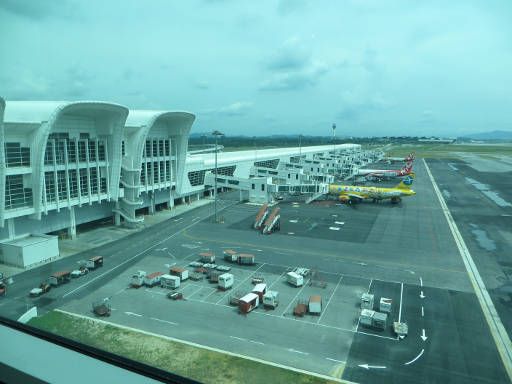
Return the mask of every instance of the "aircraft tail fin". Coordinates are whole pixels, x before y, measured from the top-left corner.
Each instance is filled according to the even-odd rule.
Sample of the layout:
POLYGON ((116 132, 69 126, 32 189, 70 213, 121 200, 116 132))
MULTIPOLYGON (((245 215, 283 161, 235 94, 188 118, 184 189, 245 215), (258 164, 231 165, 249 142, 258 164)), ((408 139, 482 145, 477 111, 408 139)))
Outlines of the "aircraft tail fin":
POLYGON ((415 173, 413 172, 410 173, 410 174, 404 177, 401 181, 395 188, 402 189, 411 189, 411 187, 413 183, 415 177, 415 173))

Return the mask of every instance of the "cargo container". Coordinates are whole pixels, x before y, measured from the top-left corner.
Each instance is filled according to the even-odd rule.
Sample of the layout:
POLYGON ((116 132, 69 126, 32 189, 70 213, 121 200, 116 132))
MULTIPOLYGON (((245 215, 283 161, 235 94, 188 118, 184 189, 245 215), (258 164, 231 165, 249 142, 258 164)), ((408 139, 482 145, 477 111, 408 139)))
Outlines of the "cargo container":
POLYGON ((170 269, 170 274, 173 275, 178 276, 182 282, 188 279, 189 277, 189 271, 186 269, 179 267, 173 267, 171 268, 170 269))
POLYGON ((361 309, 366 309, 373 310, 374 304, 374 295, 369 293, 363 293, 361 299, 361 309))
POLYGON ((132 275, 131 282, 131 286, 135 288, 137 288, 141 287, 144 283, 144 279, 146 275, 146 272, 144 271, 138 271, 132 275))
POLYGON ((218 277, 218 285, 220 289, 226 290, 232 287, 234 282, 234 277, 232 274, 228 273, 224 273, 219 276, 218 277))
POLYGON ((275 309, 278 306, 279 302, 279 293, 276 291, 269 290, 264 294, 263 299, 263 303, 264 307, 269 308, 275 309))
POLYGON ((149 274, 144 277, 144 285, 149 286, 147 287, 152 287, 156 285, 159 285, 160 283, 161 276, 165 274, 162 272, 155 272, 150 274, 149 274))
POLYGON ((266 292, 266 284, 264 283, 258 283, 260 284, 256 284, 252 290, 252 293, 254 293, 258 295, 260 303, 261 302, 263 301, 263 296, 266 292))
POLYGON ((60 271, 62 272, 57 272, 51 275, 48 280, 49 284, 53 286, 58 286, 65 283, 69 282, 71 277, 69 276, 71 275, 69 271, 60 271))
POLYGON ((214 263, 215 261, 215 256, 213 253, 209 252, 204 252, 199 254, 200 258, 201 258, 201 262, 206 263, 214 263))
POLYGON ((380 312, 389 313, 391 312, 392 304, 392 299, 383 297, 380 299, 380 303, 379 308, 380 312))
POLYGON ((255 262, 255 256, 252 254, 240 253, 242 254, 238 254, 238 263, 242 265, 253 265, 255 262))
POLYGON ((308 309, 309 313, 313 314, 318 315, 321 313, 322 307, 322 300, 321 296, 317 295, 314 295, 309 297, 308 309))
POLYGON ((296 287, 299 287, 303 285, 304 284, 304 280, 303 276, 298 274, 294 272, 288 272, 287 275, 287 282, 292 285, 296 287))
POLYGON ((374 328, 378 330, 384 330, 387 325, 387 314, 368 309, 362 309, 360 316, 360 323, 362 326, 374 328))
POLYGON ((160 283, 162 288, 175 289, 179 287, 180 285, 180 276, 165 274, 160 277, 160 283))
POLYGON ((208 274, 208 278, 211 283, 218 283, 218 280, 219 276, 223 274, 223 272, 218 271, 211 269, 213 270, 209 270, 208 274))
POLYGON ((362 309, 360 313, 360 324, 363 326, 370 327, 372 326, 372 322, 375 311, 368 309, 364 308, 366 309, 362 309))
POLYGON ((242 313, 248 313, 258 306, 259 304, 259 298, 257 294, 253 293, 249 293, 239 299, 238 301, 239 311, 242 313))
POLYGON ((236 251, 229 249, 227 249, 223 251, 224 257, 225 260, 231 262, 237 262, 238 260, 238 254, 236 251))
POLYGON ((372 325, 375 329, 381 330, 385 330, 387 326, 387 319, 388 315, 386 313, 376 312, 375 313, 372 325))
POLYGON ((92 270, 103 266, 103 256, 95 256, 87 260, 86 265, 86 267, 90 270, 92 270))
POLYGON ((307 307, 306 304, 300 303, 294 307, 293 316, 303 317, 307 311, 307 307))

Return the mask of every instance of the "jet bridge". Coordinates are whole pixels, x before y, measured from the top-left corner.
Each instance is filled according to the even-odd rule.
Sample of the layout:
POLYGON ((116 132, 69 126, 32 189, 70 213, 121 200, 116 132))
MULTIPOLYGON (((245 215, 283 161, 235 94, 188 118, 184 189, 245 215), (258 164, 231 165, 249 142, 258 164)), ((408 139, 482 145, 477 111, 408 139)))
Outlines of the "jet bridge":
MULTIPOLYGON (((218 189, 222 187, 239 190, 248 194, 248 201, 261 204, 266 203, 273 202, 277 196, 288 195, 294 196, 305 195, 312 195, 320 196, 328 193, 328 183, 303 182, 299 184, 275 184, 272 177, 264 177, 240 178, 233 176, 217 175, 216 180, 218 189)), ((215 175, 210 172, 205 175, 205 186, 210 189, 215 183, 215 175)))

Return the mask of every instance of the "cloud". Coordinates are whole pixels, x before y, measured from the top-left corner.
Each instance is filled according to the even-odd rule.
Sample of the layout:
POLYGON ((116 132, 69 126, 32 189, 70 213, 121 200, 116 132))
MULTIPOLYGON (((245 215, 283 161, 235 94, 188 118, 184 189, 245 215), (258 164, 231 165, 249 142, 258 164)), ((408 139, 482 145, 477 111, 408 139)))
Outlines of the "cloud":
POLYGON ((267 80, 262 83, 259 89, 262 91, 291 91, 304 89, 316 85, 320 78, 328 72, 328 67, 325 63, 315 62, 300 70, 275 73, 267 80))
POLYGON ((321 77, 328 71, 328 67, 325 63, 313 60, 311 51, 296 37, 292 37, 284 42, 277 50, 267 61, 266 68, 269 78, 261 83, 259 89, 263 91, 290 91, 303 89, 309 87, 314 86, 321 77))
POLYGON ((246 101, 237 101, 233 103, 216 109, 209 109, 204 111, 203 114, 212 115, 231 117, 236 116, 242 116, 247 114, 253 107, 254 103, 246 101))
POLYGON ((272 71, 293 70, 302 69, 310 63, 311 59, 311 52, 304 47, 300 42, 298 38, 291 38, 284 43, 278 50, 278 51, 271 56, 268 62, 267 68, 272 71))
POLYGON ((82 67, 77 65, 73 65, 66 70, 64 80, 62 83, 64 87, 63 93, 66 97, 77 98, 85 96, 88 92, 90 88, 91 83, 94 77, 82 67))
POLYGON ((432 110, 428 109, 424 110, 423 110, 418 120, 418 123, 421 124, 426 124, 426 125, 434 123, 437 119, 434 112, 432 110))
POLYGON ((42 1, 26 0, 2 0, 0 3, 0 9, 19 16, 33 20, 41 20, 53 17, 65 18, 67 17, 76 16, 75 10, 78 5, 69 1, 61 0, 46 0, 42 1))
POLYGON ((209 89, 209 84, 207 82, 201 81, 196 81, 195 84, 196 89, 205 90, 209 89))
POLYGON ((9 76, 4 76, 0 77, 0 82, 2 85, 2 95, 8 99, 21 100, 47 99, 49 92, 53 91, 54 87, 53 81, 45 76, 35 73, 30 70, 17 70, 13 69, 9 74, 9 76))
POLYGON ((351 121, 353 122, 358 121, 366 114, 377 111, 382 111, 392 106, 391 102, 378 93, 372 94, 367 94, 363 92, 352 92, 348 91, 343 93, 341 100, 343 105, 340 111, 337 115, 337 118, 347 121, 351 121))

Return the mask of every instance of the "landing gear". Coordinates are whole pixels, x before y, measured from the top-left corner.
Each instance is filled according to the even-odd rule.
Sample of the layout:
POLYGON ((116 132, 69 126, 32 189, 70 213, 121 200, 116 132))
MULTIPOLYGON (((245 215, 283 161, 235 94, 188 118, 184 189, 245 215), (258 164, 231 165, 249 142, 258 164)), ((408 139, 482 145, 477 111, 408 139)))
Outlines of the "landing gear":
POLYGON ((393 204, 397 204, 401 202, 401 198, 399 197, 392 197, 391 199, 391 203, 393 204))

